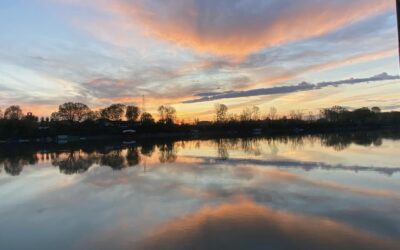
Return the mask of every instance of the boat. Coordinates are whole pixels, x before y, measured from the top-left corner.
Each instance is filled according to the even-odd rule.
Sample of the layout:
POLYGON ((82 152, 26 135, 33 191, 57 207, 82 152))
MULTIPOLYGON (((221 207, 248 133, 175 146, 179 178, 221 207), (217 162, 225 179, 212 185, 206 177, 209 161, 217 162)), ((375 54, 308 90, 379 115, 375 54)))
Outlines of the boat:
POLYGON ((129 134, 136 133, 136 130, 131 129, 128 129, 121 131, 125 134, 129 134))
POLYGON ((136 144, 136 141, 132 140, 133 141, 123 141, 124 146, 125 145, 129 145, 136 144))
POLYGON ((261 135, 262 133, 262 129, 260 128, 255 128, 257 129, 253 129, 252 134, 255 135, 261 135))
POLYGON ((127 129, 122 131, 123 135, 123 139, 124 139, 123 143, 128 145, 131 144, 137 143, 136 142, 135 140, 136 130, 131 129, 127 129))

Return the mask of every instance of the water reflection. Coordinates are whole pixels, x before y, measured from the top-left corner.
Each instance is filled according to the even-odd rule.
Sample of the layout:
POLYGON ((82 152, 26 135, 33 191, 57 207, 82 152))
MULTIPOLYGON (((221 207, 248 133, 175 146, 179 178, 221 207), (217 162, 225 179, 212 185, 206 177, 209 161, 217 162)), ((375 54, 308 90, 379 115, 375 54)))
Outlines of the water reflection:
POLYGON ((398 157, 399 140, 394 136, 384 133, 379 135, 373 134, 339 136, 335 135, 258 138, 223 138, 207 140, 149 141, 138 142, 136 146, 127 146, 117 142, 72 145, 9 147, 0 149, 1 174, 0 179, 0 249, 228 249, 397 249, 400 232, 400 163, 398 157))
POLYGON ((72 145, 58 145, 48 146, 44 149, 38 146, 10 147, 1 147, 0 152, 0 164, 6 173, 12 176, 18 176, 27 165, 34 165, 40 162, 49 162, 60 169, 61 173, 69 175, 83 173, 93 166, 98 165, 109 167, 115 170, 119 170, 141 164, 144 159, 156 157, 161 164, 170 164, 179 160, 179 149, 185 149, 185 143, 189 144, 198 151, 205 147, 215 150, 215 155, 203 155, 198 158, 209 164, 221 161, 225 161, 231 164, 246 164, 265 165, 288 168, 301 168, 305 170, 322 169, 330 170, 341 169, 356 171, 376 171, 391 175, 398 172, 400 168, 382 166, 378 169, 374 166, 332 164, 324 162, 310 161, 276 158, 282 146, 288 147, 292 151, 303 150, 305 145, 313 147, 330 148, 338 152, 344 151, 352 145, 356 145, 364 147, 381 147, 384 139, 400 139, 399 135, 393 132, 377 133, 368 133, 332 134, 306 136, 281 136, 266 138, 221 138, 209 140, 186 141, 173 141, 153 142, 149 140, 141 142, 134 146, 124 146, 117 143, 102 145, 94 144, 72 145), (266 146, 270 149, 268 157, 262 157, 266 146), (237 151, 246 157, 237 157, 231 153, 237 151), (255 159, 249 156, 257 157, 255 159))
POLYGON ((73 152, 62 154, 57 154, 56 158, 52 161, 52 164, 59 167, 61 173, 63 173, 69 175, 73 174, 86 172, 93 164, 94 163, 94 159, 93 158, 84 156, 80 151, 76 151, 78 152, 73 152))
MULTIPOLYGON (((342 136, 337 134, 321 135, 321 140, 323 145, 325 145, 329 147, 333 147, 335 150, 340 151, 344 150, 349 147, 352 143, 363 146, 381 146, 382 144, 382 138, 379 134, 375 133, 370 133, 366 134, 360 133, 353 133, 355 134, 350 134, 346 136, 342 136)), ((398 138, 395 134, 390 138, 398 138)))
MULTIPOLYGON (((12 176, 18 176, 23 170, 24 166, 37 164, 38 158, 34 149, 28 148, 11 148, 5 147, 0 149, 0 166, 3 166, 5 172, 12 176)), ((1 167, 0 172, 1 174, 1 167)))
POLYGON ((51 161, 53 166, 59 167, 61 173, 67 174, 67 175, 83 173, 87 171, 91 167, 94 165, 99 165, 109 167, 115 170, 121 170, 128 167, 132 167, 138 165, 140 162, 140 154, 138 148, 129 148, 127 149, 116 149, 108 151, 99 151, 88 153, 80 150, 76 151, 72 151, 67 153, 55 154, 55 158, 51 161))
POLYGON ((400 241, 390 240, 383 237, 355 229, 349 226, 332 221, 327 219, 309 216, 304 216, 291 213, 278 211, 262 206, 250 201, 242 201, 238 203, 222 205, 214 208, 209 207, 187 216, 167 222, 154 232, 150 233, 146 238, 136 243, 134 249, 150 250, 155 249, 270 249, 327 250, 348 249, 355 250, 392 250, 399 249, 400 241))
POLYGON ((177 159, 177 149, 174 145, 174 142, 170 142, 163 144, 159 144, 157 145, 159 150, 159 159, 160 163, 174 163, 177 159))

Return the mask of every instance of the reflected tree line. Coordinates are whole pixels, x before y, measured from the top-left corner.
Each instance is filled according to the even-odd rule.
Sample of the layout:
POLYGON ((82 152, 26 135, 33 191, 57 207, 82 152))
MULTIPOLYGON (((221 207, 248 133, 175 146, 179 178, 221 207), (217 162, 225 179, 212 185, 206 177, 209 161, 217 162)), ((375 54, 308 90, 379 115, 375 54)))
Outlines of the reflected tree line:
POLYGON ((56 154, 55 158, 51 160, 52 165, 58 167, 61 173, 69 175, 83 173, 87 171, 91 167, 95 165, 111 167, 114 170, 120 170, 129 167, 137 166, 140 162, 140 156, 138 148, 128 148, 125 155, 123 152, 124 150, 119 149, 108 152, 99 152, 87 153, 80 151, 73 151, 66 153, 56 154))
POLYGON ((240 113, 232 113, 225 104, 216 104, 214 108, 214 119, 210 121, 201 121, 195 118, 190 118, 189 120, 179 119, 175 108, 167 105, 161 105, 157 110, 156 114, 151 114, 142 110, 138 106, 119 104, 114 104, 98 110, 93 110, 83 103, 68 102, 59 106, 57 111, 53 112, 49 117, 37 117, 32 112, 24 113, 20 106, 14 105, 7 108, 3 113, 0 109, 0 139, 12 142, 21 138, 30 139, 52 137, 59 135, 84 136, 109 136, 121 135, 122 130, 128 128, 135 129, 138 134, 171 134, 178 133, 189 134, 210 133, 223 134, 229 132, 252 133, 254 129, 269 133, 278 132, 284 133, 313 132, 319 132, 367 129, 379 129, 385 127, 398 127, 400 120, 400 111, 383 112, 379 107, 353 109, 349 109, 339 106, 323 109, 316 113, 306 113, 301 110, 293 110, 288 113, 280 113, 272 106, 269 111, 262 113, 258 106, 247 107, 240 113))
POLYGON ((337 134, 335 133, 330 134, 308 135, 290 135, 282 136, 282 135, 264 138, 265 137, 235 138, 221 138, 212 140, 217 150, 217 155, 219 160, 226 160, 230 158, 229 150, 239 150, 249 155, 257 156, 261 154, 261 144, 267 144, 274 155, 278 152, 277 144, 282 144, 289 145, 294 150, 301 150, 305 144, 318 144, 324 147, 332 148, 336 151, 341 151, 345 150, 353 144, 368 147, 373 146, 378 147, 382 145, 384 139, 389 139, 400 140, 400 133, 393 131, 385 131, 383 132, 370 132, 337 134))
POLYGON ((8 148, 0 149, 0 170, 12 176, 18 176, 23 170, 25 166, 38 164, 39 162, 50 163, 54 166, 59 168, 60 172, 67 175, 79 174, 88 171, 91 167, 96 165, 100 166, 109 167, 114 170, 121 170, 126 168, 138 166, 146 157, 152 157, 155 152, 158 151, 158 159, 160 163, 174 163, 177 159, 177 148, 174 146, 175 142, 169 142, 167 143, 151 144, 145 143, 137 147, 132 147, 110 146, 102 148, 98 148, 90 146, 89 147, 54 150, 45 151, 27 147, 23 148, 8 148))
MULTIPOLYGON (((0 149, 0 170, 12 176, 18 176, 23 170, 24 166, 34 165, 40 162, 49 163, 56 167, 58 167, 61 173, 69 175, 83 173, 89 170, 94 165, 109 167, 114 170, 119 170, 140 165, 145 160, 149 158, 155 159, 162 164, 175 163, 178 159, 178 152, 179 148, 184 148, 189 141, 174 141, 154 142, 146 141, 134 147, 121 146, 112 144, 104 147, 100 147, 91 144, 81 145, 68 145, 64 146, 56 145, 52 148, 45 150, 39 148, 27 146, 19 147, 6 147, 0 149)), ((252 137, 250 138, 220 138, 211 140, 199 141, 194 141, 196 148, 200 148, 202 143, 209 143, 211 147, 215 148, 216 154, 216 160, 223 161, 228 160, 230 156, 229 152, 233 150, 241 151, 248 155, 259 156, 262 152, 262 146, 267 145, 271 149, 271 153, 276 154, 279 150, 277 145, 282 144, 289 145, 294 149, 300 149, 307 144, 318 144, 341 151, 353 144, 364 146, 380 146, 384 138, 393 139, 400 139, 399 133, 387 131, 379 133, 372 132, 360 133, 337 134, 282 136, 263 138, 252 137)))

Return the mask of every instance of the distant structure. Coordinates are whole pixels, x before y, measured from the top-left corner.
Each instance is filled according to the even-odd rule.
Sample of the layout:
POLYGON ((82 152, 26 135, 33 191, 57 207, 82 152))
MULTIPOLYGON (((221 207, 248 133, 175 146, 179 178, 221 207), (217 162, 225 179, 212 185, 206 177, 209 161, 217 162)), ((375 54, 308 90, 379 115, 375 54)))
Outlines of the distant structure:
MULTIPOLYGON (((145 113, 146 112, 145 95, 142 95, 142 113, 145 113)), ((397 0, 399 1, 400 1, 400 0, 397 0)))

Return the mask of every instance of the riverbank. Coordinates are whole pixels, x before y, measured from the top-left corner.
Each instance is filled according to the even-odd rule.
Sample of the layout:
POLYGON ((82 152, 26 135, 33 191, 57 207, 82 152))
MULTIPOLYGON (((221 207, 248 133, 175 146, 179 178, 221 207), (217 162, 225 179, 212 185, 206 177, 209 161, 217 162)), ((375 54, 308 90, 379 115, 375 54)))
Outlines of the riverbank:
POLYGON ((276 129, 264 130, 259 128, 248 130, 227 130, 223 131, 219 130, 193 130, 178 132, 146 133, 137 133, 133 136, 128 137, 123 134, 119 134, 88 136, 64 135, 60 135, 52 137, 25 138, 17 139, 0 140, 0 144, 7 145, 18 145, 37 144, 39 145, 70 144, 113 143, 120 144, 146 143, 150 141, 158 142, 161 141, 192 140, 205 140, 231 138, 241 138, 245 137, 250 138, 254 137, 255 138, 295 136, 324 135, 330 135, 335 134, 344 136, 354 134, 372 134, 377 133, 390 135, 391 137, 399 135, 400 139, 400 127, 387 126, 382 128, 376 127, 353 127, 345 128, 341 127, 328 129, 322 129, 310 130, 298 128, 288 130, 280 129, 276 129))

